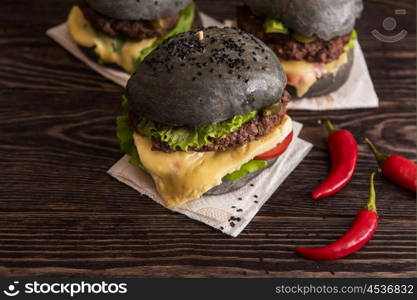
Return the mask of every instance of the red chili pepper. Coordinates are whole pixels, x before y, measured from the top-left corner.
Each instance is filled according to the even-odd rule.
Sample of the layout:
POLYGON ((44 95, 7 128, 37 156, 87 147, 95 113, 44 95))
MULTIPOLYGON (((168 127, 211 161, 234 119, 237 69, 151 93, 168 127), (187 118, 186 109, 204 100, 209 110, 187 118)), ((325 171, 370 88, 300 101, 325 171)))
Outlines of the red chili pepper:
POLYGON ((403 157, 399 155, 386 155, 378 151, 374 145, 370 140, 366 138, 365 141, 368 145, 371 150, 374 154, 377 161, 379 165, 382 170, 383 175, 387 178, 403 187, 412 191, 416 192, 417 178, 417 166, 414 162, 403 157))
POLYGON ((308 248, 300 247, 296 248, 296 252, 303 256, 303 257, 315 260, 331 260, 341 258, 354 253, 360 249, 371 239, 375 232, 378 224, 378 216, 376 211, 374 183, 373 182, 375 172, 372 172, 370 179, 370 186, 369 199, 367 204, 363 209, 359 211, 350 229, 340 238, 336 241, 324 247, 318 248, 308 248))
POLYGON ((331 170, 328 176, 324 182, 311 193, 314 200, 332 195, 336 193, 348 184, 354 173, 358 157, 357 142, 351 133, 346 130, 336 130, 328 119, 321 121, 324 123, 329 133, 328 146, 331 158, 331 170))

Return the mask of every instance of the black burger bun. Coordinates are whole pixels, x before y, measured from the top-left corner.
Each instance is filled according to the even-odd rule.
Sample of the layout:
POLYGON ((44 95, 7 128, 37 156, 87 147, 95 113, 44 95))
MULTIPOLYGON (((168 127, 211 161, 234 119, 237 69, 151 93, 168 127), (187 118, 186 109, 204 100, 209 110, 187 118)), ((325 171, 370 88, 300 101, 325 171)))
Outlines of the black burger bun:
POLYGON ((236 115, 246 114, 254 110, 260 109, 275 103, 282 95, 287 82, 285 74, 278 59, 271 49, 255 37, 238 29, 232 28, 220 28, 210 27, 177 35, 162 44, 148 56, 129 80, 127 86, 127 96, 133 111, 138 115, 160 123, 172 126, 204 126, 226 120, 236 115))
POLYGON ((240 179, 233 181, 224 181, 219 185, 214 187, 205 193, 205 195, 219 195, 232 192, 241 188, 246 185, 253 179, 259 175, 268 168, 269 168, 275 163, 278 158, 268 160, 268 164, 262 169, 258 171, 251 173, 248 174, 244 177, 240 179))
MULTIPOLYGON (((348 62, 340 67, 335 74, 331 73, 325 74, 323 77, 319 78, 301 98, 309 97, 316 97, 328 94, 337 90, 348 80, 352 67, 354 59, 354 49, 351 49, 348 53, 348 62)), ((294 87, 287 85, 287 90, 291 95, 294 100, 300 98, 296 95, 296 91, 294 87)))
POLYGON ((310 1, 302 0, 243 0, 251 9, 254 14, 263 17, 272 17, 280 20, 288 27, 306 36, 310 36, 315 35, 327 41, 332 39, 337 36, 341 36, 347 34, 353 30, 357 18, 359 18, 363 9, 363 0, 314 0, 310 1))
POLYGON ((159 1, 151 0, 117 0, 119 1, 111 0, 85 0, 93 9, 106 16, 121 20, 154 20, 167 17, 179 12, 192 2, 192 0, 157 0, 159 1))

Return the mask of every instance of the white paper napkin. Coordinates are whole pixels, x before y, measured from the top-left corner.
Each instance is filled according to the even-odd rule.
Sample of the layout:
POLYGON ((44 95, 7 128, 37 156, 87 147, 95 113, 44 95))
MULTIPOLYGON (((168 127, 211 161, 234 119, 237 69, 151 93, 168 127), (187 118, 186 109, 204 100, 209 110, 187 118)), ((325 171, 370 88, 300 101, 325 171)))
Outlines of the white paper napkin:
MULTIPOLYGON (((323 110, 369 108, 378 106, 378 98, 375 92, 363 54, 359 44, 356 41, 356 46, 354 52, 354 62, 350 76, 347 82, 337 91, 328 95, 320 97, 304 99, 290 102, 288 109, 294 109, 315 110, 319 111, 323 110)), ((79 59, 85 63, 90 67, 105 77, 124 87, 129 79, 129 74, 125 72, 109 67, 101 65, 87 57, 78 47, 70 37, 65 23, 47 30, 46 34, 79 59)), ((199 14, 202 21, 203 26, 215 26, 222 27, 231 25, 232 20, 226 20, 223 24, 205 14, 200 12, 199 14)))
MULTIPOLYGON (((248 184, 237 191, 221 195, 211 196, 203 196, 197 199, 185 203, 177 207, 169 207, 170 210, 181 213, 191 218, 218 229, 227 234, 235 237, 243 230, 256 214, 263 205, 286 178, 290 174, 309 152, 313 148, 311 144, 297 137, 302 129, 302 124, 293 121, 294 138, 293 141, 285 152, 277 160, 272 167, 265 170, 248 184)), ((139 168, 129 164, 129 156, 126 155, 107 171, 111 176, 133 188, 142 194, 146 195, 159 204, 164 205, 163 201, 156 190, 153 180, 149 175, 139 168)))

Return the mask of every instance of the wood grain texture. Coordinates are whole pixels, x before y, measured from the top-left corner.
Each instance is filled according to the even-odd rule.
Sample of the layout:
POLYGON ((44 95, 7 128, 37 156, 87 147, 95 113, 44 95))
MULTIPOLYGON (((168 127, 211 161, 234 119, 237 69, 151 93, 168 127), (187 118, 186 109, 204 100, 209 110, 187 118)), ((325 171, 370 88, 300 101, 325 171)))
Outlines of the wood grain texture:
MULTIPOLYGON (((46 29, 64 21, 71 5, 70 1, 54 0, 2 0, 0 7, 0 276, 45 276, 248 277, 415 277, 416 263, 416 200, 414 195, 381 178, 376 183, 380 224, 375 236, 364 249, 350 257, 332 262, 320 263, 302 259, 294 253, 294 247, 300 245, 320 246, 334 240, 347 229, 354 216, 367 199, 368 172, 377 165, 363 143, 359 145, 360 160, 357 172, 349 186, 333 197, 315 202, 309 198, 310 192, 326 175, 329 165, 325 142, 325 131, 316 124, 316 120, 323 117, 332 119, 336 125, 351 130, 360 142, 365 136, 373 139, 383 151, 398 153, 415 160, 416 64, 415 4, 412 0, 396 1, 380 0, 366 1, 364 15, 357 27, 377 93, 381 100, 379 108, 324 112, 290 111, 292 117, 305 125, 301 136, 315 145, 314 149, 281 186, 238 238, 232 238, 182 215, 172 213, 108 176, 105 171, 121 156, 115 134, 115 117, 121 112, 120 101, 122 89, 94 72, 45 36, 46 29), (378 41, 370 33, 373 28, 382 31, 382 20, 399 8, 407 9, 407 16, 396 16, 399 28, 404 28, 410 33, 399 43, 389 44, 378 41)), ((198 5, 203 11, 219 19, 233 17, 235 0, 199 0, 198 5)))

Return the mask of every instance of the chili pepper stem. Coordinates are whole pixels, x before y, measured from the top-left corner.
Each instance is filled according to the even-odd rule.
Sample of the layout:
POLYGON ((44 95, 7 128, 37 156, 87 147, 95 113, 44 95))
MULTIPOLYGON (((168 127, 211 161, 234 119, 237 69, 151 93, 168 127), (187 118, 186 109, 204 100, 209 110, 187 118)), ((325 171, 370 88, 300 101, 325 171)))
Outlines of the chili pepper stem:
POLYGON ((324 124, 328 131, 329 135, 330 135, 335 131, 336 131, 335 127, 333 125, 330 120, 326 119, 323 119, 319 121, 323 124, 324 124))
POLYGON ((374 183, 374 177, 376 173, 376 171, 373 171, 370 176, 369 191, 369 196, 367 206, 366 204, 365 209, 376 212, 376 199, 374 183))
POLYGON ((388 157, 388 156, 384 154, 377 150, 377 149, 373 143, 367 138, 364 139, 364 140, 368 145, 370 149, 373 153, 381 169, 383 166, 384 162, 388 157))

